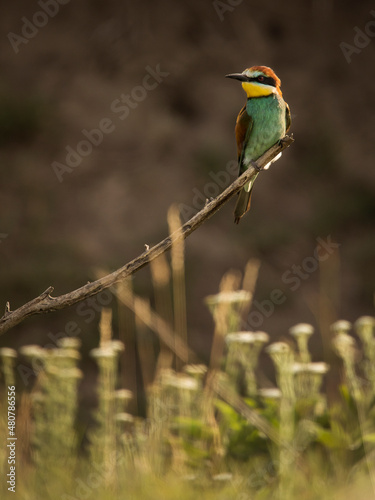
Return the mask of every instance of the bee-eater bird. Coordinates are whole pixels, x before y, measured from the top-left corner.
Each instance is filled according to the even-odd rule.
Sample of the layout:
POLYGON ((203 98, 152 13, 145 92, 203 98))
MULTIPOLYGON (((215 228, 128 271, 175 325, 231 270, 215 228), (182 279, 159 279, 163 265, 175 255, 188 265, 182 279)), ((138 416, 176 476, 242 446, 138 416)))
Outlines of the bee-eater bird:
MULTIPOLYGON (((291 119, 289 106, 283 99, 280 87, 281 82, 272 69, 265 66, 254 66, 241 72, 227 75, 225 77, 236 79, 242 82, 242 86, 247 96, 247 102, 238 115, 235 128, 238 156, 239 176, 251 165, 255 166, 259 170, 254 162, 276 143, 285 136, 291 125, 291 119)), ((242 216, 249 210, 253 185, 258 174, 245 185, 239 195, 234 214, 237 225, 242 216)), ((277 160, 278 156, 273 161, 277 160)))

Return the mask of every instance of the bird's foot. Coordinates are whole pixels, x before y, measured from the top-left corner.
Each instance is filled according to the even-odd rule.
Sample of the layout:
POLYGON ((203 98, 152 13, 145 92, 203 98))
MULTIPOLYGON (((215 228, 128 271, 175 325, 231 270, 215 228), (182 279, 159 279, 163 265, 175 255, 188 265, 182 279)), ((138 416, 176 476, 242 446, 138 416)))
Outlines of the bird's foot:
POLYGON ((279 145, 282 146, 286 144, 287 142, 288 144, 288 140, 286 135, 285 137, 281 138, 278 142, 279 145))
POLYGON ((295 141, 294 140, 293 134, 289 134, 291 135, 286 135, 278 141, 278 143, 280 146, 284 146, 284 148, 288 146, 295 141))
POLYGON ((256 162, 257 161, 251 160, 250 163, 253 168, 257 171, 260 172, 262 169, 263 168, 259 166, 256 162))

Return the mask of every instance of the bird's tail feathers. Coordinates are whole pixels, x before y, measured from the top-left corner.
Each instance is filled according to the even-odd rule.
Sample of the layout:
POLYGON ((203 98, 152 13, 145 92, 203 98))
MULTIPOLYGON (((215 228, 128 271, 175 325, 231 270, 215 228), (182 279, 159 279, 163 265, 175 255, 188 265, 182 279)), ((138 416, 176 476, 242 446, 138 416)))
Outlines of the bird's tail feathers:
POLYGON ((251 203, 251 199, 252 189, 254 184, 255 178, 254 178, 247 184, 246 184, 239 194, 234 213, 234 217, 235 217, 234 221, 237 225, 240 220, 250 208, 251 203))

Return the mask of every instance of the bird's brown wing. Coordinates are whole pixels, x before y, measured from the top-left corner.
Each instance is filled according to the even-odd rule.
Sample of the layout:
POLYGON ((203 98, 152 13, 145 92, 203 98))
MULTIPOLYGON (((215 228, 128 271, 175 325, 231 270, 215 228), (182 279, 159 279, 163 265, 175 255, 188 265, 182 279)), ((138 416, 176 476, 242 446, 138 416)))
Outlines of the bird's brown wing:
POLYGON ((242 163, 243 156, 253 125, 253 120, 248 114, 246 110, 246 104, 241 110, 237 118, 235 129, 235 133, 237 145, 239 171, 240 175, 244 171, 242 163))
MULTIPOLYGON (((240 175, 247 169, 243 164, 244 153, 253 127, 253 120, 248 114, 245 105, 241 110, 237 118, 235 129, 238 156, 239 174, 240 175)), ((240 218, 249 210, 251 201, 251 187, 249 191, 242 189, 239 194, 235 209, 235 223, 239 223, 240 218)))
POLYGON ((291 115, 289 106, 286 102, 286 112, 285 116, 286 126, 286 132, 287 134, 289 130, 291 125, 291 115))

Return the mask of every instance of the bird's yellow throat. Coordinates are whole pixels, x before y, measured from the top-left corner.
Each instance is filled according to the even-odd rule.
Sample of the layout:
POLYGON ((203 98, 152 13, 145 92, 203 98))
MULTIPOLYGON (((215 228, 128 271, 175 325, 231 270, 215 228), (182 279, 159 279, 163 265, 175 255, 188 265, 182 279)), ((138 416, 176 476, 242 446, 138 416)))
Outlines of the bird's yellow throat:
POLYGON ((248 98, 266 96, 270 95, 273 93, 271 89, 257 84, 252 82, 242 82, 242 86, 247 95, 248 98))

